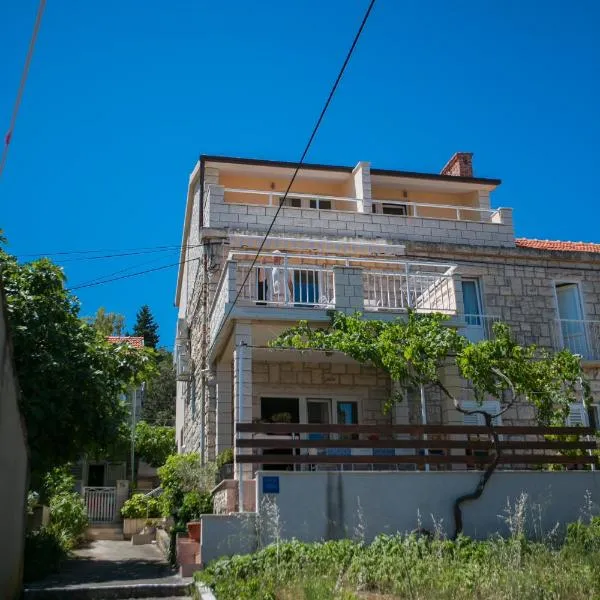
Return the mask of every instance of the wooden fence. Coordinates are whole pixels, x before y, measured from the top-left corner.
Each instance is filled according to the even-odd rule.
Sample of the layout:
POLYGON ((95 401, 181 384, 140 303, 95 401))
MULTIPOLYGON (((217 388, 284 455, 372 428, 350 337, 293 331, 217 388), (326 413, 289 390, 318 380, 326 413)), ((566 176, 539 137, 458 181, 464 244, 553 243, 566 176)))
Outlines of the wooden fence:
POLYGON ((497 464, 509 468, 535 468, 545 464, 576 465, 598 465, 598 458, 593 451, 598 449, 594 428, 576 427, 503 426, 494 427, 493 433, 485 426, 451 425, 344 425, 236 423, 236 462, 263 465, 284 465, 288 466, 329 464, 342 465, 437 465, 441 468, 459 465, 473 468, 484 468, 497 458, 497 464), (494 444, 494 434, 499 442, 494 444))

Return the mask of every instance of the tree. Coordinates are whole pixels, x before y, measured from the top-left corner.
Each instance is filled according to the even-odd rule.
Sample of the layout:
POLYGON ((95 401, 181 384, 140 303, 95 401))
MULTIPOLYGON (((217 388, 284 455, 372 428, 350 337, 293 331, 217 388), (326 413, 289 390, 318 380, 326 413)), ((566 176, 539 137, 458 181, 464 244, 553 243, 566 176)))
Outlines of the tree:
POLYGON ((128 412, 120 395, 133 383, 148 378, 146 370, 151 369, 150 351, 131 348, 125 344, 114 345, 107 342, 102 334, 79 317, 80 304, 77 298, 64 288, 65 278, 62 270, 46 258, 20 265, 12 256, 0 250, 0 260, 14 349, 16 369, 21 390, 22 410, 25 418, 33 481, 54 466, 75 460, 82 454, 100 454, 119 439, 128 412))
POLYGON ((125 318, 122 314, 107 312, 104 307, 99 307, 94 317, 87 317, 86 320, 89 324, 96 328, 103 336, 122 336, 125 328, 125 318))
POLYGON ((143 305, 137 313, 136 320, 133 330, 133 335, 145 338, 144 339, 145 346, 152 348, 156 348, 159 342, 158 327, 148 305, 143 305))
POLYGON ((136 426, 135 433, 135 451, 137 456, 141 459, 147 462, 150 466, 157 467, 162 466, 166 461, 168 456, 176 453, 175 432, 174 427, 169 427, 150 425, 144 421, 140 421, 136 426))
POLYGON ((146 384, 146 388, 142 410, 142 418, 150 424, 162 426, 168 426, 173 427, 175 423, 176 375, 173 363, 172 353, 165 349, 158 349, 156 356, 157 367, 155 372, 146 384))
MULTIPOLYGON (((438 314, 420 314, 410 311, 406 320, 399 319, 389 322, 363 320, 358 313, 352 316, 335 313, 328 328, 312 329, 305 320, 284 332, 270 344, 277 347, 316 348, 341 351, 361 362, 370 363, 387 371, 393 382, 403 389, 420 388, 423 407, 426 387, 435 386, 451 399, 456 409, 465 414, 482 414, 492 440, 493 458, 483 473, 475 490, 456 499, 454 506, 455 536, 462 531, 462 504, 480 497, 501 456, 499 437, 492 420, 508 410, 519 397, 532 402, 537 409, 537 420, 543 424, 564 424, 571 403, 575 401, 581 389, 587 404, 591 401, 590 387, 583 373, 579 357, 566 350, 554 353, 539 349, 534 345, 522 347, 512 337, 508 326, 500 322, 493 325, 493 339, 472 343, 444 324, 448 317, 438 314), (481 405, 487 395, 500 400, 501 408, 496 414, 490 414, 482 408, 466 411, 443 383, 439 374, 441 367, 454 363, 461 376, 471 384, 477 400, 481 405)), ((404 394, 397 394, 390 400, 399 401, 404 394)))

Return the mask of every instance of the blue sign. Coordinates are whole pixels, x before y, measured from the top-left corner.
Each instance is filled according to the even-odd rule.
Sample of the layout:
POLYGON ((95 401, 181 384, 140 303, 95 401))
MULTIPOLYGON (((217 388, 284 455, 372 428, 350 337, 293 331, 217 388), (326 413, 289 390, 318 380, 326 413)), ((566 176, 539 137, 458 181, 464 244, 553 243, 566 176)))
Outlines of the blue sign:
POLYGON ((263 494, 278 494, 280 490, 279 483, 279 476, 263 476, 262 481, 262 490, 263 494))

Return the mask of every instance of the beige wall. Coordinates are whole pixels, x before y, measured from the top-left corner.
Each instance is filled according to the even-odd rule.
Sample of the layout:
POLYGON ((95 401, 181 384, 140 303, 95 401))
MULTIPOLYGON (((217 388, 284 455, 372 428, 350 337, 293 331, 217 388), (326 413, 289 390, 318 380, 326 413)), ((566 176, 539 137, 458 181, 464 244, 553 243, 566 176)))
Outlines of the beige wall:
POLYGON ((6 324, 3 292, 0 304, 0 349, 2 377, 0 385, 0 514, 5 516, 2 527, 2 547, 0 563, 0 589, 3 593, 1 597, 9 599, 20 597, 22 577, 24 541, 25 511, 25 503, 27 487, 27 453, 18 402, 18 385, 14 371, 12 351, 6 324))

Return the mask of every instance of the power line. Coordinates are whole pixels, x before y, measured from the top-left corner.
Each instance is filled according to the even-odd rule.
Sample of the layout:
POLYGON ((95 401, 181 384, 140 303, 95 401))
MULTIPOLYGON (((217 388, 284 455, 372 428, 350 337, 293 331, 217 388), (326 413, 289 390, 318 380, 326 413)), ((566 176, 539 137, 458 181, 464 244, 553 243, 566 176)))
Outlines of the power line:
POLYGON ((22 99, 36 42, 41 23, 42 18, 45 8, 46 0, 40 0, 32 34, 29 45, 24 67, 22 73, 17 95, 14 106, 8 131, 6 132, 4 147, 0 161, 0 176, 1 176, 7 159, 9 147, 14 130, 18 113, 22 99))
MULTIPOLYGON (((172 245, 150 246, 126 249, 95 249, 75 250, 48 252, 22 253, 16 255, 20 257, 47 257, 80 254, 92 254, 112 252, 117 256, 126 255, 134 253, 143 253, 143 251, 152 251, 178 249, 178 252, 181 248, 181 244, 174 244, 172 245)), ((200 246, 200 244, 188 244, 186 247, 190 248, 200 246)))
POLYGON ((188 259, 149 269, 116 277, 99 282, 94 282, 84 283, 73 286, 67 289, 71 292, 78 289, 82 289, 113 282, 116 281, 130 278, 178 266, 186 263, 200 260, 201 256, 193 259, 188 259))
POLYGON ((302 154, 296 166, 290 181, 284 194, 280 199, 279 205, 253 260, 235 297, 223 319, 213 339, 214 344, 237 302, 254 266, 260 255, 269 236, 284 203, 310 148, 345 71, 375 3, 375 0, 371 0, 364 15, 361 23, 350 47, 340 70, 327 98, 302 154))

